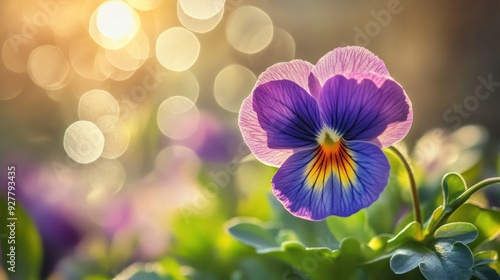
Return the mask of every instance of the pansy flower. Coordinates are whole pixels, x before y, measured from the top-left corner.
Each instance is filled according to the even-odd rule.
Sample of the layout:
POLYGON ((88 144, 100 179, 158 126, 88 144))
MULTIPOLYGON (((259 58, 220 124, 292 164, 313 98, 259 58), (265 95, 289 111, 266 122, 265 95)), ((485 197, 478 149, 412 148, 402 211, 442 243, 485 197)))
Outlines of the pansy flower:
POLYGON ((266 164, 279 168, 272 180, 273 192, 289 212, 296 216, 311 220, 321 220, 331 215, 348 216, 372 204, 379 196, 387 184, 390 168, 388 161, 381 148, 387 147, 401 140, 408 133, 413 117, 411 103, 403 89, 390 75, 383 61, 366 49, 359 47, 345 47, 335 49, 321 58, 316 65, 300 60, 275 64, 261 74, 253 91, 243 102, 239 118, 239 124, 244 140, 258 160, 266 164))

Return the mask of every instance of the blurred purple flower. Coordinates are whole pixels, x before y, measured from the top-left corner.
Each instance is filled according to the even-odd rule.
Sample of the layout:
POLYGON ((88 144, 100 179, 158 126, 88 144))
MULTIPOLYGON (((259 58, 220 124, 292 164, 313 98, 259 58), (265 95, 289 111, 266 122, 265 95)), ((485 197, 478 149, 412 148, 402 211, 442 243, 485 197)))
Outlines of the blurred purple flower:
POLYGON ((238 136, 236 132, 232 130, 221 121, 214 116, 206 112, 201 114, 199 126, 195 133, 188 138, 182 141, 182 144, 194 150, 201 159, 211 162, 218 163, 223 163, 228 161, 234 157, 237 151, 238 136))
MULTIPOLYGON (((62 194, 66 186, 54 177, 53 180, 47 180, 46 174, 49 172, 53 174, 52 170, 48 169, 43 163, 19 154, 11 154, 2 161, 2 170, 7 170, 8 165, 16 165, 16 202, 23 207, 32 219, 39 232, 42 241, 43 251, 42 278, 49 276, 62 258, 73 250, 82 237, 81 233, 70 220, 68 213, 64 210, 62 205, 51 203, 49 197, 50 193, 41 194, 49 189, 58 188, 62 194)), ((0 181, 3 186, 7 187, 6 177, 0 176, 0 181)))

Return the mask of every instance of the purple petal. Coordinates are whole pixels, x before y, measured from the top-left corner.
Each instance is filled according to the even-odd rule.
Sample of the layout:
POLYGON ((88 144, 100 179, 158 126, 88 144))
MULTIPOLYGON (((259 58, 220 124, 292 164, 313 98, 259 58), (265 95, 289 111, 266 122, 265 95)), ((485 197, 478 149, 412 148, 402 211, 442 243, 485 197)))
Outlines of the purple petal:
POLYGON ((322 126, 320 120, 318 105, 315 99, 310 96, 306 91, 294 82, 286 80, 272 81, 261 85, 256 88, 253 94, 253 108, 257 114, 259 124, 267 133, 267 144, 270 149, 294 149, 312 147, 316 145, 316 138, 320 131, 322 126))
MULTIPOLYGON (((263 130, 258 121, 257 116, 253 108, 253 93, 244 100, 240 111, 239 120, 239 124, 242 135, 245 142, 249 147, 253 154, 262 162, 268 165, 279 167, 294 152, 290 149, 270 149, 267 144, 267 133, 263 130)), ((307 79, 313 66, 308 62, 297 60, 276 64, 270 67, 258 77, 257 86, 275 80, 288 80, 293 81, 307 91, 308 87, 308 83, 307 79)))
POLYGON ((319 146, 314 149, 306 150, 295 153, 287 160, 274 176, 272 181, 273 187, 273 192, 289 212, 298 217, 313 220, 321 220, 331 215, 348 216, 372 204, 379 196, 387 184, 390 168, 387 159, 379 147, 369 143, 359 142, 345 142, 341 141, 334 144, 338 146, 334 149, 330 149, 319 146))
POLYGON ((327 81, 322 89, 319 100, 321 115, 324 122, 346 140, 370 141, 382 147, 387 147, 402 139, 408 132, 412 122, 412 115, 411 104, 402 87, 389 77, 375 74, 355 74, 346 76, 338 75, 327 81))
POLYGON ((277 167, 281 166, 286 159, 293 153, 293 149, 272 149, 267 146, 267 133, 263 130, 258 121, 257 115, 253 108, 253 95, 249 95, 243 102, 239 117, 239 126, 244 141, 258 160, 267 165, 277 167))
POLYGON ((316 98, 319 94, 321 86, 325 84, 326 81, 337 74, 360 73, 377 73, 383 75, 390 75, 383 61, 370 51, 362 47, 354 46, 350 46, 348 47, 336 48, 323 56, 312 70, 312 74, 308 78, 309 82, 308 82, 311 93, 316 98))

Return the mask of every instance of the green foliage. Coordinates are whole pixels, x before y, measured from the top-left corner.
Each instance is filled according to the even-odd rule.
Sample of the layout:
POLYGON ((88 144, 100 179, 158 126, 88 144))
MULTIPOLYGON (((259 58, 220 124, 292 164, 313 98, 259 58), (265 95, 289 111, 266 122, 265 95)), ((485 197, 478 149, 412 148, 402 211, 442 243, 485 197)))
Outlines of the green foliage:
POLYGON ((467 246, 460 242, 451 242, 444 240, 438 240, 431 243, 427 246, 419 243, 411 243, 396 251, 392 257, 390 264, 391 268, 395 273, 400 274, 406 273, 412 270, 418 266, 421 272, 426 279, 469 279, 472 273, 471 269, 473 265, 473 259, 471 251, 467 246))
POLYGON ((136 263, 131 265, 123 271, 118 275, 116 276, 115 280, 155 280, 183 280, 188 279, 182 275, 181 271, 181 267, 179 263, 173 259, 168 258, 158 262, 150 263, 136 263))
POLYGON ((362 242, 368 242, 375 234, 374 230, 370 226, 368 222, 368 217, 365 210, 360 210, 360 211, 348 217, 331 216, 327 218, 327 224, 331 232, 335 238, 339 241, 341 241, 346 238, 351 237, 355 238, 362 242))
POLYGON ((500 276, 497 271, 489 266, 496 262, 498 258, 498 253, 495 251, 483 251, 475 254, 474 257, 474 266, 472 270, 473 276, 481 280, 496 280, 500 279, 500 276))
POLYGON ((0 196, 0 219, 4 228, 1 230, 6 233, 5 237, 0 240, 2 252, 2 258, 5 258, 2 265, 9 279, 16 280, 38 280, 40 275, 42 256, 42 245, 38 231, 28 214, 23 208, 19 201, 16 201, 14 216, 8 216, 8 203, 6 197, 0 196), (11 265, 6 262, 10 260, 11 247, 14 246, 15 260, 15 272, 7 270, 11 265), (15 233, 12 239, 9 238, 11 232, 9 227, 6 226, 13 222, 16 225, 13 228, 15 233), (16 218, 16 220, 7 220, 7 218, 16 218))
POLYGON ((454 279, 468 279, 473 275, 477 277, 492 274, 490 267, 486 267, 482 263, 474 264, 474 259, 471 248, 475 248, 479 244, 497 236, 500 224, 495 211, 490 209, 481 209, 470 204, 462 205, 472 193, 478 190, 479 183, 470 189, 467 189, 465 181, 459 173, 448 173, 443 178, 442 185, 443 203, 436 208, 425 224, 423 234, 418 224, 411 223, 392 239, 388 241, 390 248, 396 248, 390 262, 391 269, 396 273, 401 274, 406 273, 418 267, 425 278, 430 279, 440 279, 444 277, 450 277, 454 279))
MULTIPOLYGON (((296 269, 306 274, 313 279, 324 279, 324 275, 330 275, 334 273, 344 280, 349 277, 356 271, 356 267, 364 260, 364 254, 361 243, 356 238, 344 238, 339 248, 335 250, 325 247, 305 247, 299 240, 284 240, 282 236, 290 236, 295 239, 296 235, 285 229, 277 229, 274 224, 264 223, 254 219, 245 219, 238 218, 231 220, 228 224, 228 233, 241 242, 255 248, 258 253, 269 255, 290 264, 296 269), (281 234, 285 231, 286 235, 281 234)), ((284 272, 284 277, 291 277, 297 274, 292 268, 284 272)))
POLYGON ((472 243, 469 246, 474 249, 479 247, 483 244, 499 236, 500 232, 500 211, 493 209, 487 209, 471 204, 465 204, 460 207, 450 216, 449 221, 451 222, 462 221, 474 224, 478 229, 478 238, 472 243))
POLYGON ((391 247, 396 248, 406 243, 406 242, 415 241, 421 241, 423 237, 422 233, 422 229, 420 224, 414 221, 410 223, 404 228, 395 236, 389 240, 388 241, 388 245, 391 247))
POLYGON ((279 250, 281 242, 279 244, 276 236, 277 230, 274 230, 272 225, 264 223, 256 219, 235 218, 228 223, 228 232, 234 237, 241 242, 247 245, 254 247, 258 253, 265 253, 270 251, 279 250))
POLYGON ((455 201, 466 189, 466 183, 464 179, 460 174, 456 173, 447 173, 443 178, 442 182, 443 202, 443 206, 447 212, 449 209, 450 202, 455 201))
MULTIPOLYGON (((452 172, 444 175, 440 185, 426 186, 422 196, 423 223, 416 222, 411 211, 408 172, 391 153, 387 153, 391 166, 391 177, 386 188, 378 200, 369 207, 347 217, 331 217, 319 222, 304 220, 291 215, 270 192, 270 181, 276 169, 264 166, 255 161, 247 161, 239 165, 232 177, 223 177, 228 186, 220 189, 217 195, 209 199, 206 205, 192 205, 172 222, 172 242, 169 248, 169 257, 148 263, 134 264, 118 275, 130 277, 125 279, 176 279, 211 280, 222 279, 241 280, 284 279, 288 280, 359 279, 499 279, 497 255, 500 245, 495 239, 500 233, 500 212, 496 209, 483 208, 467 202, 471 195, 486 186, 495 183, 497 179, 489 179, 469 187, 461 174, 452 172)), ((211 176, 201 176, 202 185, 209 185, 211 176)), ((420 179, 426 181, 423 172, 420 179)))
MULTIPOLYGON (((410 271, 418 267, 425 278, 430 279, 444 279, 448 277, 452 279, 469 279, 472 273, 471 269, 473 266, 473 258, 471 250, 465 245, 476 239, 477 235, 477 230, 472 224, 466 223, 450 223, 442 226, 436 230, 432 239, 427 242, 417 242, 416 240, 405 243, 399 247, 391 258, 390 265, 392 270, 399 275, 410 271)), ((400 240, 407 236, 407 240, 420 236, 418 225, 411 224, 405 231, 399 234, 395 240, 400 240)))
MULTIPOLYGON (((395 228, 396 232, 392 234, 385 233, 390 228, 389 224, 371 227, 381 218, 382 209, 390 209, 375 203, 370 207, 346 218, 332 216, 325 220, 331 235, 341 244, 317 247, 304 245, 302 234, 297 234, 296 229, 303 229, 304 225, 293 227, 305 221, 280 213, 276 222, 263 222, 259 220, 247 218, 234 218, 228 224, 227 232, 237 240, 255 249, 257 253, 277 259, 293 266, 284 273, 283 279, 326 279, 332 275, 342 279, 396 279, 408 277, 423 277, 427 279, 498 279, 497 266, 497 255, 495 251, 484 251, 473 254, 473 250, 482 248, 485 243, 494 239, 500 232, 500 212, 494 209, 484 209, 472 204, 464 204, 473 193, 494 181, 481 182, 469 188, 461 175, 457 173, 448 173, 443 178, 441 186, 442 204, 436 207, 423 225, 411 219, 413 215, 406 215, 395 228)), ((391 201, 401 200, 391 192, 384 192, 381 199, 387 198, 391 201)), ((394 212, 386 215, 394 220, 394 212)))
POLYGON ((473 268, 472 275, 478 279, 483 280, 496 280, 500 279, 500 277, 497 271, 494 269, 490 267, 486 266, 479 266, 473 268))
POLYGON ((437 239, 442 239, 460 242, 467 244, 475 240, 478 236, 478 232, 475 226, 469 223, 461 222, 456 222, 454 223, 449 223, 442 226, 435 231, 434 236, 437 239))

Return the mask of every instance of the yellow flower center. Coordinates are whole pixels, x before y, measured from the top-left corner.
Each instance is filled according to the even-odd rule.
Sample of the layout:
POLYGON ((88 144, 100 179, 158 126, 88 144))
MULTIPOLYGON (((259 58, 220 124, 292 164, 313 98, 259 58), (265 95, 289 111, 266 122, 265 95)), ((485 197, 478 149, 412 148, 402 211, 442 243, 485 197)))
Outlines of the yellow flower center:
POLYGON ((315 150, 315 155, 305 170, 306 180, 308 184, 311 188, 319 187, 320 190, 333 174, 337 177, 342 186, 346 188, 352 186, 356 178, 355 170, 356 168, 354 159, 351 152, 347 147, 345 143, 337 133, 329 128, 325 127, 317 138, 318 146, 315 150))

